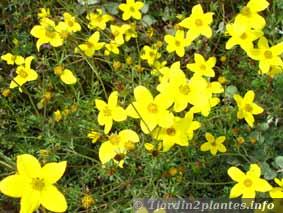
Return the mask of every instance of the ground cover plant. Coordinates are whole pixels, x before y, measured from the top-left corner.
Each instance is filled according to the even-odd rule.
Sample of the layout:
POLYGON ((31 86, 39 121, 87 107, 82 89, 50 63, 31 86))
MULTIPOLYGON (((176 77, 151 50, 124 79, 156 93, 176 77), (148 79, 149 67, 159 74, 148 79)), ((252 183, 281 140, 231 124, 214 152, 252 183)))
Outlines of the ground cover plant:
POLYGON ((0 212, 133 212, 132 202, 133 198, 257 198, 283 198, 283 64, 282 60, 283 46, 283 4, 281 0, 268 1, 264 0, 236 1, 229 0, 213 1, 150 0, 104 1, 88 0, 52 1, 13 0, 0 2, 0 90, 0 166, 1 173, 0 192, 0 212))

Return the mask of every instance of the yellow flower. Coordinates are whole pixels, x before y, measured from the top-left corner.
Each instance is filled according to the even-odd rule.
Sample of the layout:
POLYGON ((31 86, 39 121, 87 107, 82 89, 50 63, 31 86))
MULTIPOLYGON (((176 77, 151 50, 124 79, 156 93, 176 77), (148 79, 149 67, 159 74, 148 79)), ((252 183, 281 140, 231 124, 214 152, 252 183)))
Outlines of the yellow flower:
POLYGON ((63 161, 58 163, 48 163, 42 167, 37 159, 31 155, 27 154, 21 155, 17 156, 17 170, 16 174, 7 177, 3 179, 0 183, 0 191, 4 194, 11 197, 17 198, 21 198, 21 206, 20 213, 31 213, 38 209, 41 205, 50 211, 57 212, 65 212, 67 209, 67 203, 64 196, 54 185, 63 175, 65 171, 67 162, 63 161))
POLYGON ((226 49, 230 49, 234 46, 236 45, 240 45, 240 47, 246 51, 247 51, 252 48, 253 48, 253 42, 263 35, 263 32, 247 28, 245 25, 235 24, 228 24, 226 25, 226 29, 228 33, 231 37, 227 42, 226 45, 226 49))
POLYGON ((75 84, 77 82, 77 78, 74 76, 72 71, 68 69, 64 69, 62 74, 60 75, 60 79, 66 84, 70 85, 71 84, 75 84))
POLYGON ((194 54, 194 57, 195 63, 191 64, 187 64, 187 68, 196 74, 201 76, 214 77, 215 75, 213 68, 214 67, 216 63, 216 58, 214 57, 210 57, 206 62, 203 56, 199 54, 194 54))
POLYGON ((62 81, 66 84, 71 85, 69 84, 74 84, 78 81, 77 80, 72 71, 68 69, 64 69, 63 66, 59 65, 54 68, 54 73, 59 76, 62 81))
POLYGON ((227 151, 225 145, 224 147, 223 143, 225 140, 225 136, 221 136, 216 138, 215 140, 215 138, 212 134, 207 132, 205 135, 207 142, 201 145, 200 150, 203 151, 210 151, 212 155, 216 155, 217 152, 225 152, 227 151))
POLYGON ((199 36, 199 35, 203 35, 209 38, 212 36, 212 28, 211 30, 210 25, 213 21, 213 17, 212 19, 214 13, 210 12, 206 13, 204 13, 201 5, 199 4, 197 5, 195 5, 192 9, 192 13, 189 17, 184 19, 184 20, 179 23, 179 26, 189 29, 188 35, 191 39, 192 40, 199 36))
POLYGON ((75 17, 74 17, 70 14, 66 12, 62 15, 64 16, 64 21, 66 24, 68 28, 68 31, 71 32, 77 32, 81 30, 81 27, 79 23, 77 22, 76 21, 75 17))
POLYGON ((135 0, 126 0, 126 3, 123 3, 119 5, 119 9, 122 11, 123 11, 122 19, 126 21, 132 17, 135 19, 140 20, 142 16, 140 9, 142 9, 144 5, 144 3, 139 1, 135 2, 135 0))
POLYGON ((120 46, 113 41, 110 41, 110 43, 105 44, 105 47, 106 49, 104 53, 106 55, 110 55, 111 52, 118 55, 119 53, 120 52, 118 47, 120 46))
POLYGON ((189 81, 184 73, 180 68, 180 62, 174 62, 176 63, 172 64, 170 68, 166 67, 163 68, 158 71, 162 74, 160 78, 160 83, 157 87, 157 89, 161 94, 162 95, 167 98, 167 101, 169 101, 173 104, 174 103, 173 111, 177 112, 181 112, 187 107, 189 100, 192 91, 190 87, 189 81))
POLYGON ((93 132, 88 133, 87 137, 91 139, 92 139, 92 143, 96 143, 99 139, 101 136, 101 134, 95 131, 91 131, 93 132))
POLYGON ((174 52, 174 50, 179 57, 183 57, 185 53, 185 47, 189 46, 191 42, 187 39, 185 38, 185 34, 183 30, 178 30, 175 35, 176 36, 169 35, 165 35, 164 39, 167 44, 167 48, 166 48, 169 53, 174 52))
POLYGON ((79 45, 79 49, 83 51, 84 52, 86 56, 91 57, 95 54, 95 51, 99 50, 104 46, 104 42, 99 42, 100 37, 100 33, 98 31, 94 33, 87 39, 87 41, 83 44, 79 45))
POLYGON ((200 123, 196 121, 193 121, 193 114, 188 112, 184 118, 176 117, 174 117, 174 121, 173 125, 167 128, 165 128, 157 129, 154 133, 154 135, 157 140, 162 140, 162 143, 163 151, 166 152, 176 144, 182 146, 188 146, 189 144, 189 139, 190 141, 193 137, 193 131, 199 128, 200 127, 200 123))
POLYGON ((1 59, 7 62, 7 64, 12 65, 16 64, 17 65, 21 65, 25 63, 25 61, 24 57, 18 55, 14 55, 10 53, 8 53, 6 54, 1 56, 1 59))
POLYGON ((114 37, 114 41, 117 45, 121 46, 120 45, 124 44, 125 40, 124 42, 124 35, 129 28, 128 27, 130 26, 124 25, 120 26, 114 25, 110 25, 110 29, 112 34, 114 37))
POLYGON ((222 86, 219 82, 209 82, 204 78, 200 76, 194 75, 190 80, 189 82, 190 94, 188 97, 188 102, 193 106, 190 110, 195 113, 202 112, 200 113, 204 116, 208 116, 212 107, 216 106, 220 101, 219 98, 213 96, 213 94, 216 94, 223 93, 224 90, 222 86))
POLYGON ((118 163, 120 167, 123 167, 124 159, 129 149, 126 148, 131 144, 133 145, 138 142, 139 142, 139 136, 134 131, 129 129, 125 129, 125 130, 120 131, 118 135, 116 134, 110 136, 108 141, 102 143, 99 149, 99 158, 103 165, 104 164, 113 159, 115 161, 114 162, 118 163))
POLYGON ((250 0, 246 6, 242 8, 240 13, 237 15, 235 19, 235 23, 246 26, 250 28, 258 29, 262 29, 265 25, 266 23, 264 18, 257 13, 264 10, 269 6, 269 4, 267 0, 250 0))
POLYGON ((46 18, 44 18, 40 20, 40 25, 37 25, 33 27, 31 31, 31 35, 37 38, 38 38, 36 45, 39 52, 39 50, 41 45, 48 43, 52 46, 54 47, 58 47, 62 45, 63 45, 64 40, 56 30, 56 26, 54 21, 50 19, 46 18))
POLYGON ((228 170, 228 174, 233 180, 237 182, 237 184, 233 186, 233 187, 230 192, 230 198, 234 198, 238 197, 242 195, 242 198, 255 198, 256 192, 256 191, 261 192, 266 192, 271 190, 272 188, 270 184, 265 180, 260 178, 261 174, 261 170, 259 166, 256 164, 251 164, 249 170, 246 174, 236 167, 230 167, 228 170))
POLYGON ((125 28, 125 41, 129 41, 132 38, 137 38, 136 24, 134 23, 130 24, 124 24, 121 26, 125 28))
MULTIPOLYGON (((281 73, 283 73, 283 66, 271 66, 267 74, 272 78, 273 78, 277 75, 281 73)), ((263 71, 259 70, 259 73, 262 74, 262 72, 263 71)))
POLYGON ((113 121, 118 121, 118 122, 126 120, 127 116, 126 113, 122 107, 118 106, 118 93, 119 92, 115 91, 111 93, 108 100, 108 103, 105 103, 104 101, 96 99, 95 102, 97 109, 98 107, 99 112, 98 117, 98 121, 99 125, 105 126, 104 129, 104 133, 107 134, 109 133, 112 127, 113 121))
POLYGON ((238 119, 242 119, 244 118, 250 127, 253 127, 254 122, 254 118, 253 115, 256 115, 261 113, 264 111, 261 107, 254 103, 253 104, 255 93, 251 90, 249 90, 245 95, 244 97, 239 96, 241 95, 236 94, 235 93, 234 98, 237 104, 239 109, 238 110, 237 117, 238 119))
POLYGON ((112 21, 113 19, 113 17, 107 14, 103 14, 103 11, 101 9, 97 9, 96 12, 97 13, 89 13, 87 16, 87 20, 89 20, 88 28, 91 29, 95 29, 97 28, 101 30, 104 30, 106 27, 107 22, 112 21))
POLYGON ((137 86, 134 90, 135 101, 126 108, 127 112, 130 117, 137 118, 141 118, 140 124, 141 128, 144 133, 149 133, 158 125, 164 128, 170 127, 173 123, 173 114, 167 110, 171 104, 167 99, 167 97, 162 96, 158 95, 154 98, 149 90, 145 87, 141 86, 137 86))
POLYGON ((40 8, 40 11, 37 15, 39 19, 41 19, 46 18, 50 16, 50 9, 48 8, 40 8))
POLYGON ((159 50, 150 47, 146 45, 147 46, 144 46, 142 50, 141 59, 146 60, 149 65, 152 66, 156 60, 160 58, 161 56, 161 54, 157 51, 159 50))
POLYGON ((283 198, 283 177, 281 180, 277 178, 275 178, 274 181, 279 187, 273 187, 269 193, 271 198, 283 198))
POLYGON ((13 79, 10 84, 10 88, 12 89, 13 88, 19 87, 19 90, 22 91, 21 88, 22 85, 29 81, 33 81, 37 79, 38 77, 38 75, 35 70, 31 69, 31 63, 34 58, 32 57, 34 56, 30 56, 25 59, 24 65, 22 65, 18 66, 16 70, 17 76, 13 78, 13 79))
POLYGON ((11 95, 11 90, 7 88, 5 88, 2 92, 2 96, 7 97, 11 95))
POLYGON ((283 52, 283 42, 281 42, 269 48, 268 41, 265 37, 261 37, 258 42, 258 48, 254 49, 252 49, 247 52, 248 56, 255 60, 259 61, 259 67, 263 74, 264 73, 268 73, 270 69, 271 66, 279 66, 283 67, 283 63, 281 58, 280 57, 280 56, 283 52))
POLYGON ((88 209, 92 207, 95 203, 95 201, 91 195, 87 194, 85 194, 82 198, 81 200, 82 206, 84 209, 88 209))
POLYGON ((62 119, 62 115, 60 110, 56 110, 53 115, 54 115, 54 119, 57 123, 58 122, 62 119))

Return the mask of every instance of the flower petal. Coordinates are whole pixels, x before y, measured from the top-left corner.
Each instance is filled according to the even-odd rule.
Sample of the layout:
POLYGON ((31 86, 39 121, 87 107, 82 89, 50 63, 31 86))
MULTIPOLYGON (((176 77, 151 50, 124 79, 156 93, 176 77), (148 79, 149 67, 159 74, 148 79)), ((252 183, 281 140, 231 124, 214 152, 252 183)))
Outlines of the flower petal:
POLYGON ((47 209, 54 212, 65 212, 67 209, 67 204, 66 200, 64 196, 55 186, 51 185, 49 186, 48 186, 42 191, 41 196, 41 204, 47 209))
POLYGON ((60 76, 60 79, 66 84, 70 85, 71 84, 75 84, 77 81, 77 79, 74 75, 71 70, 67 69, 66 68, 60 76))
POLYGON ((11 197, 18 198, 22 196, 23 192, 23 187, 22 187, 24 183, 24 179, 19 175, 15 174, 16 175, 12 175, 5 178, 0 182, 0 189, 1 193, 5 194, 6 195, 11 197))
POLYGON ((40 176, 41 168, 39 161, 33 156, 28 154, 25 154, 17 156, 17 168, 19 175, 23 175, 29 177, 38 177, 40 176))
POLYGON ((237 182, 241 182, 245 177, 246 176, 241 170, 236 167, 230 167, 227 172, 231 179, 237 182))
POLYGON ((66 161, 63 161, 58 163, 54 162, 52 163, 48 163, 42 167, 41 174, 42 172, 42 177, 43 177, 45 181, 51 184, 53 184, 57 182, 63 175, 66 169, 67 163, 66 161))

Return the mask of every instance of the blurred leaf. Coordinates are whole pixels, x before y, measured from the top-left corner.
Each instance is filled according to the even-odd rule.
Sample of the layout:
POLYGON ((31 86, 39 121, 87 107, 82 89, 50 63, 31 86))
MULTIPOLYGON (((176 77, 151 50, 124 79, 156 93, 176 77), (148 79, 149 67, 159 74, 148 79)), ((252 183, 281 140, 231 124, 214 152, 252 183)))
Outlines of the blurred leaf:
POLYGON ((225 90, 225 95, 226 97, 233 98, 233 95, 237 93, 238 93, 238 91, 237 87, 236 87, 232 85, 228 86, 225 90))
POLYGON ((281 168, 283 168, 283 156, 277 156, 275 159, 275 161, 276 165, 280 167, 281 168))
POLYGON ((118 8, 119 4, 120 3, 111 2, 107 2, 109 3, 104 4, 104 6, 109 13, 113 15, 117 15, 119 12, 118 8))
POLYGON ((274 179, 275 178, 277 173, 273 170, 271 169, 269 165, 265 162, 261 164, 262 173, 265 179, 270 180, 274 179))

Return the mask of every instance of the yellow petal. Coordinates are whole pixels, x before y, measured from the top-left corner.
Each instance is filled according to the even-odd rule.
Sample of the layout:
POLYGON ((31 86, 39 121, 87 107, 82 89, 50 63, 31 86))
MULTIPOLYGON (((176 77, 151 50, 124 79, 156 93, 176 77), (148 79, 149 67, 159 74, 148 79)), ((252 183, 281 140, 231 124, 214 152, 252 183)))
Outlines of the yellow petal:
POLYGON ((229 196, 230 198, 234 198, 238 197, 242 194, 243 190, 243 185, 239 183, 238 183, 234 185, 230 191, 230 195, 229 196))
POLYGON ((70 84, 75 84, 77 81, 76 77, 74 76, 71 70, 67 69, 66 68, 60 76, 60 78, 64 83, 69 85, 70 84))
POLYGON ((126 111, 121 107, 116 107, 112 110, 112 114, 113 120, 120 122, 118 121, 122 121, 126 120, 127 116, 126 111))
POLYGON ((51 185, 49 186, 48 186, 42 191, 40 199, 41 203, 41 205, 50 211, 57 212, 65 212, 67 209, 67 204, 66 200, 64 196, 55 186, 51 185))
POLYGON ((17 168, 19 175, 23 175, 29 177, 38 177, 40 176, 41 168, 39 161, 33 156, 28 154, 25 154, 17 156, 17 168))
POLYGON ((61 161, 63 162, 55 163, 48 163, 42 167, 41 174, 44 179, 47 183, 52 184, 56 183, 63 175, 65 171, 67 163, 66 161, 61 161))
POLYGON ((227 172, 231 179, 237 182, 241 182, 245 177, 246 176, 241 170, 236 167, 230 167, 227 172))
POLYGON ((211 147, 209 142, 205 142, 207 143, 202 144, 200 148, 201 151, 206 151, 210 150, 210 146, 211 147))
POLYGON ((122 140, 126 141, 137 142, 139 141, 139 137, 136 132, 132 131, 134 130, 127 129, 126 130, 122 130, 119 134, 120 137, 121 135, 122 140))
POLYGON ((0 182, 0 192, 8 196, 16 198, 21 197, 23 193, 24 187, 23 187, 25 183, 23 178, 20 176, 16 174, 14 175, 12 175, 5 178, 0 182))
POLYGON ((115 148, 112 144, 111 142, 107 141, 103 143, 102 143, 99 149, 99 158, 103 165, 104 164, 106 163, 115 157, 117 153, 115 152, 114 148, 115 148))
POLYGON ((244 101, 248 103, 249 103, 253 102, 255 94, 252 90, 250 90, 245 94, 244 99, 244 101))
POLYGON ((250 127, 253 127, 254 122, 254 118, 252 114, 250 113, 245 113, 244 117, 246 121, 250 127))
POLYGON ((271 190, 272 188, 272 187, 266 180, 262 179, 258 179, 255 184, 256 191, 262 192, 266 192, 271 190))
POLYGON ((214 142, 215 139, 213 135, 212 134, 207 132, 205 135, 205 139, 206 138, 208 142, 214 142))
POLYGON ((145 103, 143 104, 149 103, 153 101, 153 98, 150 92, 146 87, 142 86, 137 86, 134 90, 134 95, 136 100, 145 103))
POLYGON ((224 142, 226 138, 224 137, 226 136, 221 136, 217 138, 216 141, 217 144, 220 144, 224 142))
POLYGON ((113 91, 110 95, 108 99, 108 105, 112 107, 116 107, 118 102, 118 92, 117 91, 113 91))
POLYGON ((20 212, 21 213, 31 213, 38 209, 40 205, 40 191, 29 189, 23 194, 23 195, 20 202, 21 207, 20 212))
POLYGON ((256 104, 252 104, 252 114, 259 114, 263 112, 264 110, 264 109, 256 104))

